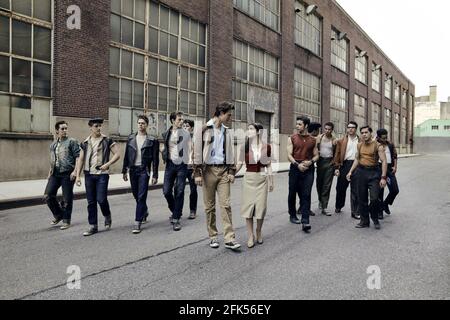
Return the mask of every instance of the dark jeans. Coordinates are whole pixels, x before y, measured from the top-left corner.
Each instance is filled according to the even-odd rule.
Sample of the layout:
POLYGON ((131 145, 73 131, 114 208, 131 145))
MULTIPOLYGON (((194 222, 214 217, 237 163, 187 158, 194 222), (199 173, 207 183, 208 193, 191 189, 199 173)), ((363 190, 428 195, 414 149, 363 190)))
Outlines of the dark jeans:
POLYGON ((197 212, 198 194, 197 190, 197 186, 195 183, 195 179, 193 176, 193 170, 191 169, 190 168, 187 172, 187 176, 190 187, 190 211, 193 212, 197 212))
POLYGON ((361 223, 366 225, 370 225, 370 216, 374 223, 378 223, 379 219, 378 216, 380 209, 380 203, 379 199, 380 189, 381 171, 379 167, 373 168, 367 168, 359 166, 354 174, 357 175, 358 190, 359 212, 361 216, 361 223))
POLYGON ((296 207, 296 196, 298 195, 300 199, 300 212, 302 216, 302 224, 309 224, 310 211, 311 207, 311 194, 314 181, 314 167, 312 167, 307 171, 302 173, 296 166, 291 164, 289 175, 289 192, 288 199, 289 213, 291 217, 296 217, 297 212, 296 207))
POLYGON ((317 176, 316 185, 320 204, 323 209, 327 209, 329 201, 333 180, 334 175, 334 171, 333 158, 326 159, 324 158, 320 158, 317 167, 317 176))
POLYGON ((379 196, 380 201, 386 205, 388 205, 392 206, 396 198, 399 194, 400 193, 398 183, 396 176, 392 173, 392 166, 389 166, 387 174, 387 186, 389 190, 389 194, 383 202, 384 196, 384 189, 381 189, 380 194, 380 198, 379 196))
POLYGON ((137 204, 136 208, 135 219, 136 222, 142 222, 144 219, 148 211, 147 202, 147 198, 149 186, 149 182, 150 178, 146 168, 144 167, 131 167, 130 170, 130 181, 133 195, 135 199, 137 204))
POLYGON ((357 181, 358 177, 355 173, 352 177, 352 181, 350 183, 346 177, 351 169, 354 161, 344 161, 343 165, 340 170, 340 175, 337 182, 336 192, 336 209, 341 209, 345 207, 347 189, 350 184, 351 190, 351 210, 352 214, 358 214, 358 193, 357 188, 358 186, 357 181))
POLYGON ((99 175, 92 175, 88 173, 85 173, 85 183, 86 193, 88 204, 88 219, 91 226, 98 226, 98 212, 97 203, 99 204, 103 215, 106 218, 110 218, 111 214, 110 207, 107 198, 108 187, 109 179, 109 175, 105 174, 99 175))
POLYGON ((45 196, 46 202, 53 215, 55 219, 60 219, 62 218, 65 223, 70 223, 72 214, 73 206, 73 193, 74 185, 75 181, 71 181, 70 176, 71 172, 67 173, 59 174, 56 173, 50 176, 45 191, 45 196), (60 187, 62 187, 62 192, 65 205, 61 207, 57 200, 57 193, 60 187))
POLYGON ((172 161, 168 160, 166 167, 164 181, 163 192, 168 204, 169 210, 171 211, 173 219, 178 220, 181 218, 183 209, 184 201, 184 193, 186 182, 186 178, 188 169, 186 164, 175 165, 172 161))

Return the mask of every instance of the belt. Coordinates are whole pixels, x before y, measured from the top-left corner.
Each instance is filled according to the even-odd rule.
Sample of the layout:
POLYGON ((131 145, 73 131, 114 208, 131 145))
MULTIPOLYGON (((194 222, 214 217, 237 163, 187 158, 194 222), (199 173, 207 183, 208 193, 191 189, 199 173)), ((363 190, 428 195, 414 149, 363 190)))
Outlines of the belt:
POLYGON ((360 168, 370 170, 378 170, 379 168, 379 166, 370 166, 372 167, 367 166, 359 165, 360 168))

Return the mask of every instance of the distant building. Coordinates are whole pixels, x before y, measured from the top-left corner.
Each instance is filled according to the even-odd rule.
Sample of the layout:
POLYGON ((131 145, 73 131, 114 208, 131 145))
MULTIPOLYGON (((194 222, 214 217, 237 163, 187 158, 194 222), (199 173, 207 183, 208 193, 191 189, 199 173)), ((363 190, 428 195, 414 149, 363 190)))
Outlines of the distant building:
POLYGON ((450 138, 450 119, 448 120, 428 120, 416 127, 415 132, 416 137, 446 137, 450 138))
POLYGON ((415 153, 446 153, 450 152, 450 118, 445 120, 428 120, 416 127, 414 131, 415 135, 414 142, 415 140, 415 153))
POLYGON ((447 102, 439 102, 437 99, 437 86, 430 86, 430 96, 415 97, 415 104, 414 127, 417 127, 428 120, 450 119, 450 96, 447 102))

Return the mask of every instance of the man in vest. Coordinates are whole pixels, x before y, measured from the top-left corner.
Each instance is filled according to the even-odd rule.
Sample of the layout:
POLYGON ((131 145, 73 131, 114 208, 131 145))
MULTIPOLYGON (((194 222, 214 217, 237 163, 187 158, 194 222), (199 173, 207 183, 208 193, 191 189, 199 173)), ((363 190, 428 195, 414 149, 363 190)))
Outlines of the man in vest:
POLYGON ((308 127, 310 124, 310 119, 306 117, 298 117, 296 126, 298 133, 291 136, 288 140, 287 152, 289 160, 291 164, 289 175, 289 192, 288 201, 290 220, 292 224, 302 224, 302 230, 306 233, 310 233, 311 229, 310 223, 311 193, 314 180, 314 163, 318 162, 319 156, 316 144, 316 139, 308 134, 308 127), (296 202, 296 195, 298 194, 300 198, 300 209, 302 216, 301 222, 297 217, 296 202))
POLYGON ((381 228, 378 217, 380 208, 379 194, 381 189, 386 187, 387 181, 387 164, 385 151, 383 146, 373 139, 372 135, 373 131, 369 126, 361 127, 362 142, 358 144, 358 149, 355 161, 347 177, 347 181, 351 181, 354 174, 357 175, 359 211, 361 218, 360 222, 355 228, 370 228, 370 218, 371 218, 377 231, 381 228), (381 170, 379 164, 380 159, 382 163, 381 170), (370 203, 367 201, 370 196, 370 203))
POLYGON ((377 133, 377 141, 385 147, 385 149, 388 167, 387 178, 387 185, 389 190, 389 194, 384 201, 384 189, 381 190, 380 195, 380 200, 382 204, 382 210, 380 210, 380 214, 379 218, 384 219, 383 211, 390 215, 391 213, 389 206, 392 206, 394 202, 400 191, 399 190, 398 182, 396 177, 398 161, 398 157, 395 146, 392 142, 388 141, 388 131, 385 129, 380 129, 377 133))
POLYGON ((316 184, 319 201, 319 211, 320 209, 323 215, 332 216, 332 213, 327 210, 331 191, 334 174, 334 166, 333 162, 335 153, 336 143, 336 139, 333 134, 334 124, 330 122, 325 124, 324 129, 324 133, 317 137, 317 147, 320 157, 317 166, 317 177, 316 184))

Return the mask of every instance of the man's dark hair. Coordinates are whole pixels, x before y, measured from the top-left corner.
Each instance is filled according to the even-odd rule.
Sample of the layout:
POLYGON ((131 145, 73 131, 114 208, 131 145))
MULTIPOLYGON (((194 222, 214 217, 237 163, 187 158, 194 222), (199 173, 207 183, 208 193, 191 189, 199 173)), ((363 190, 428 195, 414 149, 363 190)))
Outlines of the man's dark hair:
POLYGON ((373 133, 373 129, 369 126, 366 125, 366 126, 361 127, 360 132, 361 132, 361 134, 364 129, 369 129, 367 130, 371 133, 373 133))
POLYGON ((358 129, 358 125, 355 121, 351 121, 347 124, 350 125, 355 125, 356 127, 356 129, 358 129))
POLYGON ((333 131, 334 129, 334 124, 331 122, 329 122, 325 124, 324 127, 328 126, 332 128, 333 131))
POLYGON ((188 125, 192 128, 194 128, 194 121, 189 119, 187 119, 183 122, 186 124, 190 124, 188 125))
POLYGON ((61 125, 63 125, 63 124, 67 125, 69 124, 65 121, 59 121, 57 122, 56 122, 55 126, 55 130, 59 130, 61 125))
POLYGON ((311 121, 308 117, 304 116, 300 116, 295 120, 300 121, 302 121, 304 125, 309 127, 311 123, 311 121))
POLYGON ((219 117, 221 114, 225 114, 233 110, 234 110, 234 105, 231 103, 227 101, 223 102, 222 102, 217 105, 216 110, 214 115, 215 117, 219 117))
POLYGON ((143 115, 139 115, 138 117, 138 121, 140 120, 144 120, 148 126, 149 123, 149 120, 147 116, 143 115))
POLYGON ((379 129, 377 132, 377 137, 380 137, 384 135, 388 135, 388 131, 385 129, 379 129))
POLYGON ((173 123, 177 118, 177 117, 181 116, 180 117, 184 115, 184 113, 182 112, 174 112, 170 114, 170 122, 173 123))

